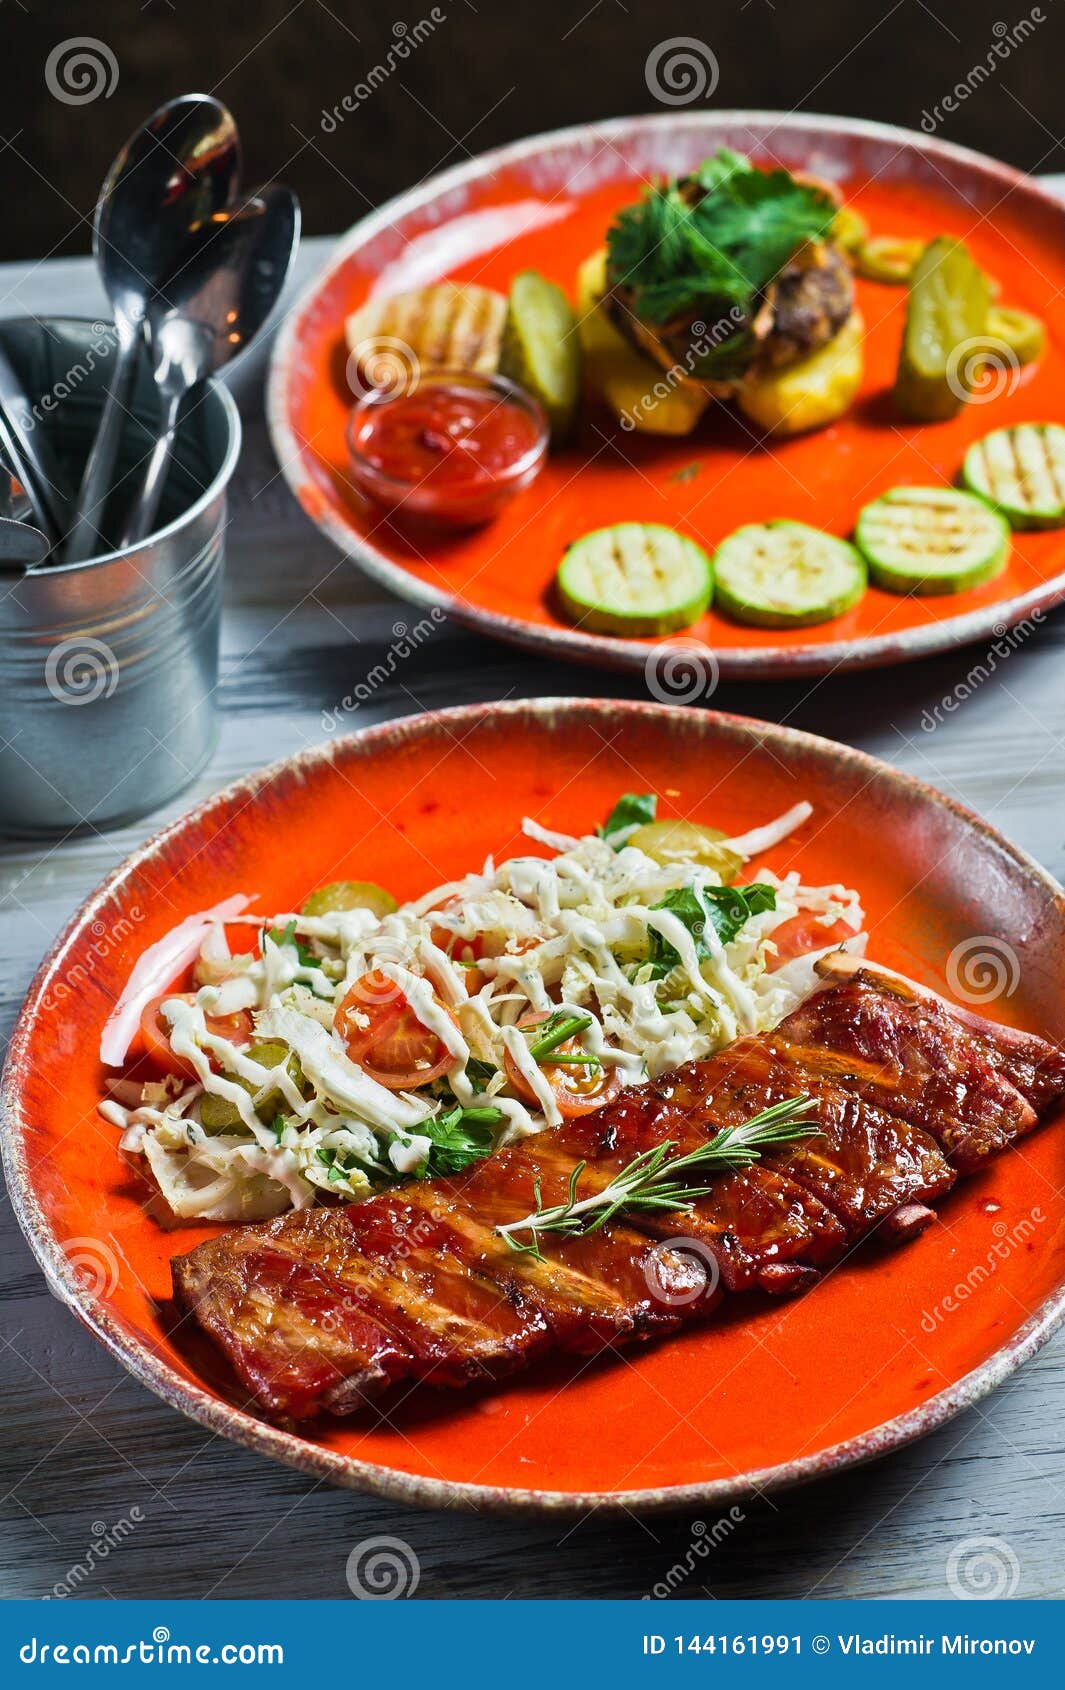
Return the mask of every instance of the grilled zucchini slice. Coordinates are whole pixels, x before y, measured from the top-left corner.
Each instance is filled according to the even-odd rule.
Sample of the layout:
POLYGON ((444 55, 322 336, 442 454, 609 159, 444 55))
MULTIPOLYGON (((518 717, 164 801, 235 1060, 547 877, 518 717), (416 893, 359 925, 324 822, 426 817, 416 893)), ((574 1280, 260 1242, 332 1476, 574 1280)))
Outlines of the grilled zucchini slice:
POLYGON ((871 579, 883 589, 897 593, 942 594, 966 591, 993 578, 1005 568, 1010 548, 1009 528, 1004 518, 973 495, 944 487, 898 487, 865 507, 859 517, 854 537, 867 562, 871 579))
POLYGON ((516 275, 511 287, 500 362, 501 372, 536 396, 548 417, 553 440, 564 440, 572 430, 580 389, 581 350, 576 318, 565 292, 533 269, 516 275))
POLYGON ((738 394, 739 407, 746 416, 766 432, 779 436, 791 436, 830 425, 848 410, 862 380, 864 322, 856 309, 835 336, 814 352, 785 367, 745 381, 738 394))
POLYGON ((963 466, 963 482, 972 493, 980 495, 1016 529, 1047 529, 1065 526, 1065 429, 1058 424, 1021 424, 995 431, 969 447, 963 466))
POLYGON ((411 381, 420 366, 430 369, 448 368, 492 375, 498 371, 507 306, 504 295, 476 284, 441 283, 373 300, 348 317, 344 330, 350 354, 356 359, 359 380, 364 389, 398 385, 397 381, 411 381))
POLYGON ((566 617, 590 631, 627 637, 660 635, 690 626, 706 609, 711 599, 713 578, 708 556, 696 543, 663 525, 628 522, 593 531, 571 544, 556 575, 558 595, 566 617))
POLYGON ((847 542, 798 522, 782 520, 744 526, 722 541, 713 558, 715 607, 743 623, 764 628, 786 628, 818 624, 842 615, 860 599, 866 588, 866 569, 859 552, 847 542))

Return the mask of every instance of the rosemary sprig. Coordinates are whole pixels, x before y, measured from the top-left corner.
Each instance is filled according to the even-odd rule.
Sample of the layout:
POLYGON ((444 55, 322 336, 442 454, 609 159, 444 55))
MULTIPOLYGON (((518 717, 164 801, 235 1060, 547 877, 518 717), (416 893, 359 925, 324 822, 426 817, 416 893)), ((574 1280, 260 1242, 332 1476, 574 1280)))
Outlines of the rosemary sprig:
POLYGON ((816 1135, 818 1129, 803 1120, 813 1101, 809 1096, 801 1095, 779 1102, 737 1126, 723 1129, 710 1141, 685 1155, 675 1156, 676 1141, 667 1140, 638 1155, 601 1190, 584 1199, 578 1197, 579 1182, 587 1163, 581 1161, 570 1174, 566 1202, 545 1208, 542 1203, 539 1178, 533 1183, 537 1209, 523 1219, 501 1225, 496 1230, 513 1250, 542 1258, 539 1235, 584 1236, 603 1228, 619 1211, 688 1210, 712 1188, 709 1182, 686 1183, 681 1177, 697 1169, 715 1173, 748 1166, 760 1159, 761 1150, 816 1135), (530 1242, 522 1242, 514 1235, 529 1232, 530 1242))

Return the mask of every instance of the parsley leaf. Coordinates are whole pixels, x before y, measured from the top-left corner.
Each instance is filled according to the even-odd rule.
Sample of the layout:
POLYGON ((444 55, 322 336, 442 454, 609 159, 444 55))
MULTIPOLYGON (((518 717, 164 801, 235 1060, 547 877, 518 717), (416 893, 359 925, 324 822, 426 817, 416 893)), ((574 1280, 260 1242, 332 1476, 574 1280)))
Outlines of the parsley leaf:
POLYGON ((740 154, 723 150, 690 177, 656 184, 634 205, 622 209, 608 232, 608 274, 614 287, 626 289, 633 314, 648 325, 665 325, 689 315, 704 319, 709 341, 691 368, 694 376, 728 379, 742 373, 754 347, 750 328, 767 287, 803 244, 826 236, 836 212, 830 196, 819 187, 797 181, 786 169, 759 170, 740 154))
MULTIPOLYGON (((766 884, 756 883, 745 887, 683 887, 670 892, 650 908, 668 911, 681 921, 695 941, 696 954, 700 961, 712 954, 704 936, 709 926, 723 945, 735 938, 750 917, 776 907, 776 892, 766 884)), ((673 945, 654 929, 649 929, 649 959, 652 965, 652 979, 664 979, 680 962, 680 957, 673 945)))
POLYGON ((489 1155, 494 1147, 495 1129, 503 1118, 502 1111, 494 1107, 465 1107, 456 1103, 453 1107, 418 1124, 412 1131, 431 1140, 429 1155, 417 1170, 416 1177, 421 1180, 460 1173, 475 1162, 489 1155))
POLYGON ((302 967, 321 968, 321 959, 307 946, 296 937, 296 922, 292 919, 283 930, 276 927, 264 930, 264 939, 269 938, 273 944, 279 948, 290 946, 295 948, 299 962, 302 967))
POLYGON ((466 1063, 465 1073, 472 1086, 483 1091, 499 1071, 495 1065, 485 1060, 471 1056, 466 1063))
POLYGON ((350 1174, 358 1168, 354 1157, 340 1153, 335 1147, 319 1146, 315 1150, 316 1159, 326 1167, 329 1181, 336 1183, 344 1183, 350 1174))
POLYGON ((701 473, 702 465, 700 461, 694 461, 681 467, 669 475, 667 479, 673 482, 681 484, 694 480, 701 473))
POLYGON ((614 836, 624 829, 631 829, 654 820, 656 815, 657 797, 652 794, 625 793, 620 796, 607 818, 603 826, 597 829, 597 835, 618 850, 622 847, 624 840, 614 843, 614 836))

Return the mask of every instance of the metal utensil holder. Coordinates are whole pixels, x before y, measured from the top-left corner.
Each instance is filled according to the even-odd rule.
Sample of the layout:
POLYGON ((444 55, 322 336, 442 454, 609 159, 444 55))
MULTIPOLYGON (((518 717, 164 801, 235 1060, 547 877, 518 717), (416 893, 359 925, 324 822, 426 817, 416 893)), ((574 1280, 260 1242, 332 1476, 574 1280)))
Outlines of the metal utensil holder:
MULTIPOLYGON (((240 423, 235 404, 226 389, 210 381, 185 406, 158 532, 137 546, 72 565, 46 564, 23 575, 0 575, 0 833, 17 836, 49 836, 118 825, 160 807, 192 781, 208 759, 215 744, 219 630, 224 564, 226 489, 240 450, 240 423)), ((0 320, 0 339, 33 402, 33 416, 49 436, 75 487, 90 446, 113 361, 114 341, 110 327, 86 319, 0 320)), ((141 369, 116 475, 117 492, 108 523, 119 522, 151 443, 159 409, 149 371, 141 369)))

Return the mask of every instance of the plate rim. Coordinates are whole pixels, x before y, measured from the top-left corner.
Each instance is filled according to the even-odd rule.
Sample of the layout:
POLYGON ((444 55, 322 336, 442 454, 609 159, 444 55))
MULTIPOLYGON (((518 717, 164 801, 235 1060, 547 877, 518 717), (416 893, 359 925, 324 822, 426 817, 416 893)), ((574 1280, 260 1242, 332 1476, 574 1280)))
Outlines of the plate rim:
MULTIPOLYGON (((632 673, 645 668, 658 645, 532 622, 505 612, 482 609, 394 562, 325 506, 300 468, 304 449, 289 420, 286 403, 300 327, 319 294, 355 251, 401 216, 498 169, 535 155, 549 143, 566 146, 593 134, 612 140, 648 129, 674 132, 723 125, 773 125, 776 129, 818 134, 833 131, 858 138, 915 146, 922 153, 998 177, 1005 190, 1032 197, 1058 214, 1065 239, 1065 203, 1030 175, 990 155, 904 126, 830 114, 716 107, 706 111, 637 114, 542 131, 473 156, 397 194, 359 220, 338 238, 325 262, 299 294, 281 324, 271 349, 264 406, 272 445, 287 486, 311 523, 371 578, 408 602, 442 610, 456 623, 525 650, 609 670, 632 673)), ((1010 598, 917 628, 815 645, 716 647, 682 633, 657 643, 704 656, 713 674, 736 679, 781 679, 871 668, 958 648, 989 636, 1000 637, 1026 615, 1049 610, 1065 601, 1065 567, 1046 582, 1010 598)))
POLYGON ((150 836, 116 866, 72 914, 36 971, 14 1026, 0 1082, 0 1149, 13 1211, 50 1289, 135 1378, 184 1415, 233 1442, 336 1485, 415 1507, 545 1517, 567 1517, 594 1509, 612 1514, 669 1512, 695 1504, 720 1505, 838 1473, 891 1452, 925 1436, 986 1396, 1036 1353, 1065 1321, 1065 1278, 989 1358, 916 1407, 820 1451, 766 1467, 704 1481, 612 1491, 567 1491, 481 1484, 414 1474, 342 1453, 275 1426, 209 1391, 199 1380, 187 1380, 132 1329, 111 1315, 99 1295, 82 1286, 39 1201, 26 1155, 28 1121, 22 1107, 22 1082, 30 1063, 37 1014, 68 952, 99 911, 143 865, 189 828, 201 827, 212 811, 255 794, 278 779, 328 764, 353 743, 373 752, 455 723, 469 729, 499 716, 525 716, 533 721, 566 712, 698 721, 701 732, 775 739, 790 747, 853 765, 908 797, 933 804, 975 832, 1039 884, 1065 924, 1065 891, 1046 869, 974 811, 925 782, 864 751, 806 731, 733 713, 639 700, 591 699, 566 695, 460 705, 386 720, 277 760, 232 781, 150 836))

